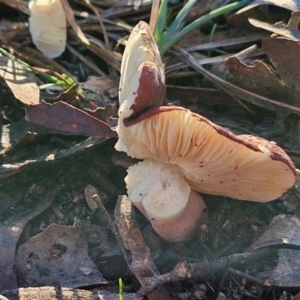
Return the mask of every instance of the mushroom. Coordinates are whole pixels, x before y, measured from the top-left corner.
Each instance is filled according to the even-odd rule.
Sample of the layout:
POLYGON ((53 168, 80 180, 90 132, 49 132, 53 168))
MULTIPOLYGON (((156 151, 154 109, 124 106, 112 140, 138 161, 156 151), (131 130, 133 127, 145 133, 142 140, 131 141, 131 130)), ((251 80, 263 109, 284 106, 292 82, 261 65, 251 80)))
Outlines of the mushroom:
POLYGON ((136 207, 138 208, 151 223, 154 230, 163 238, 168 241, 177 242, 186 240, 190 238, 199 224, 206 222, 207 211, 206 206, 201 196, 197 193, 191 190, 184 178, 182 173, 179 167, 173 164, 163 163, 149 159, 138 163, 128 168, 128 174, 125 180, 128 192, 128 196, 136 207))
MULTIPOLYGON (((158 103, 162 103, 161 94, 156 100, 151 99, 150 106, 139 91, 141 87, 138 83, 143 82, 144 78, 135 77, 136 84, 132 83, 130 88, 125 89, 125 80, 121 82, 119 117, 117 131, 119 139, 115 146, 116 150, 126 152, 129 156, 140 159, 150 159, 160 162, 165 166, 174 165, 181 173, 184 179, 192 190, 207 194, 220 195, 242 200, 265 202, 279 198, 295 184, 296 172, 294 164, 285 152, 273 142, 261 138, 248 135, 242 135, 238 136, 215 124, 204 117, 184 108, 175 106, 159 106, 158 103)), ((133 65, 122 65, 122 74, 138 74, 137 69, 146 63, 140 61, 134 51, 130 52, 124 52, 124 61, 139 60, 133 65), (134 68, 129 73, 128 68, 134 68)), ((141 21, 134 29, 136 39, 131 42, 142 44, 144 39, 142 32, 146 32, 147 24, 141 21)), ((153 64, 158 59, 155 51, 155 58, 147 56, 153 64)), ((160 74, 160 61, 155 69, 155 74, 160 74)), ((149 176, 157 177, 159 173, 149 172, 149 176)), ((148 38, 154 42, 152 35, 148 29, 148 38)), ((135 49, 135 45, 130 45, 130 37, 128 43, 131 49, 135 49)), ((149 94, 155 98, 155 93, 150 90, 149 94)), ((173 201, 169 197, 164 201, 173 201)), ((132 199, 135 204, 140 202, 132 199)), ((143 72, 138 75, 143 77, 143 72)), ((158 85, 162 81, 156 81, 158 85)), ((138 49, 143 52, 142 47, 138 49)), ((184 209, 188 209, 187 204, 184 209)), ((143 94, 147 93, 146 89, 143 94)))
POLYGON ((65 13, 60 0, 31 0, 29 3, 30 16, 29 21, 29 28, 33 42, 40 51, 46 56, 50 58, 54 58, 62 54, 65 49, 66 43, 66 18, 65 13))
POLYGON ((132 31, 127 43, 123 56, 121 67, 121 75, 119 87, 119 105, 120 103, 119 114, 124 118, 134 119, 138 114, 147 110, 153 107, 158 107, 162 105, 165 95, 165 79, 164 70, 159 51, 153 37, 148 24, 144 22, 140 22, 132 31), (138 98, 138 102, 134 100, 138 98))

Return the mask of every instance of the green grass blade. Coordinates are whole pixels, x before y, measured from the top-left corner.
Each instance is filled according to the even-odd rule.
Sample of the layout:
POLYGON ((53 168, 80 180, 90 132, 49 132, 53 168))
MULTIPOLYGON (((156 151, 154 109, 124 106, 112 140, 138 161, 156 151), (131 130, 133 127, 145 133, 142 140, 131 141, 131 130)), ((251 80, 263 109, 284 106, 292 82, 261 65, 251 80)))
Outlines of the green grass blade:
POLYGON ((155 40, 158 41, 161 37, 165 28, 166 24, 168 7, 168 0, 162 0, 162 1, 159 8, 157 21, 156 24, 153 35, 154 35, 155 40))
POLYGON ((171 36, 177 33, 177 32, 182 24, 182 22, 184 18, 191 9, 197 2, 197 0, 189 0, 185 5, 180 11, 172 23, 168 30, 168 35, 171 36))
POLYGON ((123 283, 122 278, 119 278, 119 295, 118 296, 119 300, 124 300, 123 289, 123 283))
POLYGON ((168 49, 189 32, 194 29, 201 26, 211 20, 217 17, 231 12, 245 6, 249 4, 253 0, 243 0, 241 1, 232 3, 214 10, 207 14, 197 19, 185 27, 180 31, 172 35, 168 29, 167 33, 162 40, 161 38, 159 42, 158 44, 160 51, 161 55, 163 56, 168 49))

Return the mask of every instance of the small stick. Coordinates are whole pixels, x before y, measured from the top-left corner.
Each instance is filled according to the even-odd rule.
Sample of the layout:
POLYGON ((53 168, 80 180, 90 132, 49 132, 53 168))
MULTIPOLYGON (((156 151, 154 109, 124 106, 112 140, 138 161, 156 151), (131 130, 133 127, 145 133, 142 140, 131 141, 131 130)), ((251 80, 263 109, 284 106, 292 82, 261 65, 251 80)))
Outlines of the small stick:
MULTIPOLYGON (((130 269, 142 286, 144 285, 146 278, 156 278, 156 276, 161 276, 152 258, 150 250, 144 239, 138 224, 132 202, 125 196, 119 196, 114 213, 116 225, 123 241, 124 247, 131 252, 132 258, 130 269)), ((156 286, 147 293, 148 300, 171 300, 166 290, 163 286, 156 286)))
POLYGON ((154 31, 154 30, 157 20, 158 15, 159 3, 161 1, 157 0, 153 0, 152 3, 151 13, 150 15, 149 26, 151 30, 152 34, 154 31))
POLYGON ((235 265, 249 263, 254 260, 260 260, 266 257, 277 255, 277 248, 267 248, 269 247, 260 249, 254 251, 230 255, 226 257, 216 258, 218 259, 207 260, 197 263, 180 262, 175 266, 173 270, 169 272, 159 276, 152 277, 148 277, 144 279, 144 285, 140 289, 138 293, 141 295, 145 295, 155 288, 159 286, 167 283, 174 282, 190 278, 202 278, 207 275, 220 272, 231 267, 235 265))
POLYGON ((101 216, 106 220, 115 238, 118 245, 119 246, 125 261, 128 267, 130 266, 130 263, 126 252, 123 245, 122 241, 116 228, 103 204, 103 203, 98 195, 99 194, 95 194, 94 193, 93 198, 97 204, 100 211, 101 216))
POLYGON ((237 275, 238 276, 246 279, 252 282, 254 282, 258 284, 262 285, 266 282, 265 281, 258 278, 245 273, 238 270, 232 269, 233 268, 228 268, 227 271, 233 275, 237 275))
POLYGON ((128 269, 130 269, 130 263, 126 252, 123 245, 122 241, 116 228, 113 222, 97 192, 96 188, 91 185, 87 185, 85 189, 85 196, 89 205, 92 210, 98 209, 99 210, 99 214, 105 221, 109 226, 122 253, 124 259, 127 265, 128 269), (93 200, 93 204, 92 205, 91 200, 93 200))

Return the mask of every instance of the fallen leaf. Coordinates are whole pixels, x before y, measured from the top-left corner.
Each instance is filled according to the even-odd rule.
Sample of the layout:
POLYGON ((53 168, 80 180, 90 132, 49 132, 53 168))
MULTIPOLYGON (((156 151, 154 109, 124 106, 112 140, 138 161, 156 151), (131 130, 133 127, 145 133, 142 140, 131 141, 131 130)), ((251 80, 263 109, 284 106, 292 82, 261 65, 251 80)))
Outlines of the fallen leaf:
POLYGON ((103 93, 108 92, 111 98, 112 97, 117 97, 118 95, 118 86, 119 78, 115 77, 105 77, 89 76, 86 82, 83 82, 79 84, 80 87, 88 91, 89 95, 92 91, 94 93, 94 97, 96 98, 100 97, 103 93))
POLYGON ((20 220, 10 224, 0 226, 0 279, 0 290, 17 288, 18 286, 16 274, 14 270, 16 245, 26 223, 33 218, 38 215, 46 209, 51 203, 62 186, 59 184, 51 190, 41 203, 30 213, 27 215, 22 217, 20 220))
POLYGON ((70 88, 64 91, 54 98, 48 99, 49 98, 42 99, 46 102, 52 104, 61 101, 71 105, 75 107, 79 108, 81 103, 80 104, 80 99, 78 95, 78 84, 73 84, 70 88))
POLYGON ((299 85, 300 79, 299 72, 300 64, 296 58, 300 56, 300 47, 297 42, 281 38, 262 39, 262 47, 265 52, 270 58, 272 64, 269 64, 263 61, 257 59, 252 62, 248 60, 247 63, 240 60, 235 56, 228 58, 225 62, 225 66, 231 75, 225 78, 250 91, 269 98, 274 99, 280 102, 292 105, 299 108, 300 83, 299 85), (289 55, 286 54, 288 50, 289 55))
POLYGON ((300 237, 299 233, 300 227, 300 220, 298 217, 291 215, 279 215, 274 218, 269 226, 261 236, 252 244, 248 250, 254 250, 265 247, 270 246, 283 246, 296 247, 294 246, 300 247, 300 237))
POLYGON ((53 104, 49 104, 43 101, 38 105, 30 106, 26 106, 27 115, 27 119, 30 121, 43 126, 52 128, 66 133, 70 133, 80 135, 94 136, 103 137, 116 137, 117 135, 109 126, 109 125, 74 107, 66 103, 60 101, 53 104))
POLYGON ((257 20, 250 18, 247 20, 251 23, 250 24, 256 27, 261 28, 268 31, 272 32, 295 41, 299 41, 300 39, 300 35, 299 31, 294 29, 290 29, 287 25, 281 22, 275 23, 276 24, 271 24, 257 20))
MULTIPOLYGON (((300 43, 290 40, 282 38, 278 38, 274 39, 270 38, 271 39, 262 39, 262 48, 270 58, 272 63, 275 67, 281 79, 285 84, 291 88, 300 88, 300 72, 299 74, 300 66, 300 62, 298 58, 300 55, 300 43)), ((299 96, 299 89, 298 94, 299 96)))
POLYGON ((299 289, 300 285, 300 251, 291 249, 278 249, 278 262, 277 266, 270 277, 268 278, 267 283, 273 286, 282 287, 291 287, 299 289))
POLYGON ((0 52, 0 76, 4 79, 16 98, 25 104, 30 105, 38 104, 40 100, 40 95, 39 88, 36 81, 36 75, 32 72, 28 71, 16 62, 4 56, 0 52))
POLYGON ((44 231, 28 239, 24 244, 20 245, 16 255, 15 268, 23 286, 44 286, 48 285, 70 287, 75 287, 103 282, 106 282, 94 263, 90 258, 88 254, 88 248, 86 242, 80 238, 81 230, 79 227, 74 227, 52 224, 47 227, 44 231))

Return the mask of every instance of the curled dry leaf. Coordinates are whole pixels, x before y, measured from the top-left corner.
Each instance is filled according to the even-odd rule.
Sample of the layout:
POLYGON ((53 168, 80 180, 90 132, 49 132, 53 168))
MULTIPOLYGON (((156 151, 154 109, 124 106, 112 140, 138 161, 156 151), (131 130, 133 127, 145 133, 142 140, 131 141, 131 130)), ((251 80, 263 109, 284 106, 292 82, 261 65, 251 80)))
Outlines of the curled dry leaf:
POLYGON ((65 48, 66 44, 66 17, 62 6, 60 0, 31 0, 29 3, 30 16, 29 23, 29 28, 32 38, 33 42, 40 51, 46 56, 50 58, 55 58, 62 54, 65 48))
POLYGON ((250 91, 269 98, 277 100, 280 106, 281 103, 283 108, 285 104, 293 105, 297 109, 299 106, 299 96, 300 92, 299 75, 300 62, 296 59, 292 59, 300 56, 300 49, 299 42, 281 37, 279 38, 267 38, 262 40, 262 50, 268 55, 270 62, 257 59, 250 63, 249 60, 246 62, 234 56, 229 57, 225 62, 226 69, 230 75, 225 75, 227 79, 250 91), (286 54, 287 50, 289 53, 288 57, 286 54))
POLYGON ((0 76, 4 79, 8 86, 11 90, 16 98, 20 101, 25 104, 31 105, 38 104, 40 100, 40 94, 39 89, 36 78, 34 73, 29 71, 22 67, 19 63, 8 58, 0 53, 0 76))

